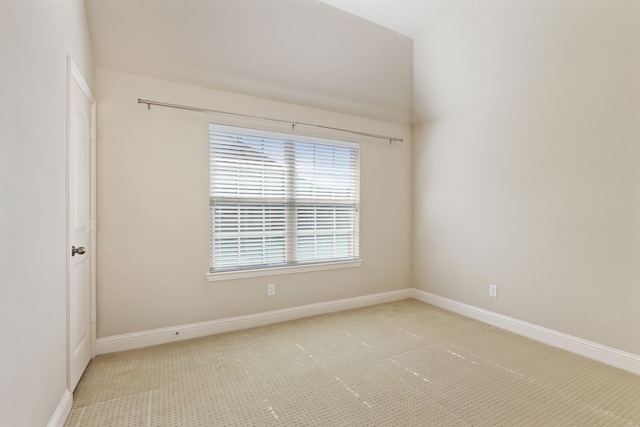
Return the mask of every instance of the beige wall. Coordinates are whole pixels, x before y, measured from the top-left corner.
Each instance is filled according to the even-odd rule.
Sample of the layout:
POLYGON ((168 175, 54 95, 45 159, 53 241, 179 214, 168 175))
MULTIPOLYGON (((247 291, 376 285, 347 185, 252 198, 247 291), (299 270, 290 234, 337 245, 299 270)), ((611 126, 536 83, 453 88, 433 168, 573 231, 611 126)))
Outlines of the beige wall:
POLYGON ((525 1, 516 8, 497 0, 494 7, 463 9, 415 42, 416 103, 424 121, 414 133, 414 286, 419 289, 619 349, 640 355, 640 20, 640 3, 625 1, 592 1, 581 6, 578 15, 562 1, 556 4, 525 1), (488 283, 498 284, 498 299, 488 298, 488 283))
POLYGON ((270 0, 262 1, 214 0, 86 0, 96 62, 95 66, 141 75, 337 112, 408 124, 410 120, 412 93, 412 40, 399 34, 315 0, 270 0))
MULTIPOLYGON (((102 337, 266 311, 410 287, 411 163, 410 127, 399 125, 148 78, 99 68, 95 71, 98 108, 98 308, 98 337, 102 337), (208 124, 213 121, 241 125, 263 124, 180 110, 152 107, 151 111, 136 102, 140 98, 351 129, 402 137, 408 141, 399 145, 373 140, 361 141, 361 204, 360 253, 364 263, 358 268, 215 282, 207 282, 208 260, 208 124), (266 283, 277 283, 276 297, 266 297, 266 283)), ((287 131, 288 125, 268 129, 287 131)))
POLYGON ((66 254, 66 119, 67 55, 70 55, 88 82, 92 82, 92 62, 83 0, 50 1, 30 0, 2 1, 0 16, 0 378, 0 422, 1 426, 30 427, 47 425, 66 390, 66 254))

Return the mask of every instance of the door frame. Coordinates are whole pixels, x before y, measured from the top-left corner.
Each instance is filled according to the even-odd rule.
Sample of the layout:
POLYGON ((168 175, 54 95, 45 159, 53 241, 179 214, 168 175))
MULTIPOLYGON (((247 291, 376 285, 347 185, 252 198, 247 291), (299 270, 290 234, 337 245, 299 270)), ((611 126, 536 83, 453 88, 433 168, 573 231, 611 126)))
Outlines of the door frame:
POLYGON ((75 83, 91 103, 91 141, 90 145, 91 155, 90 161, 91 177, 90 191, 91 233, 90 258, 90 262, 91 324, 89 328, 91 336, 91 360, 96 356, 96 99, 71 57, 67 55, 67 88, 66 119, 66 240, 65 253, 66 271, 66 369, 66 378, 68 391, 73 392, 71 385, 71 330, 70 313, 71 307, 70 298, 71 294, 70 281, 71 242, 70 235, 71 226, 70 221, 71 217, 70 206, 71 199, 70 188, 70 180, 71 152, 70 145, 71 131, 70 127, 71 113, 71 88, 75 83))

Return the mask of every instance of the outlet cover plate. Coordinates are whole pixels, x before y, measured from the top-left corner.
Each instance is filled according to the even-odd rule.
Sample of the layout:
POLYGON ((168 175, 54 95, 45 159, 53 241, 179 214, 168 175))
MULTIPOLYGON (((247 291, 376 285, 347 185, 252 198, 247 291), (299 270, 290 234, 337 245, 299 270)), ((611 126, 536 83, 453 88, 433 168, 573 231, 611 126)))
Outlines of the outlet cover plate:
POLYGON ((495 298, 497 298, 497 285, 493 284, 489 284, 489 296, 495 298))

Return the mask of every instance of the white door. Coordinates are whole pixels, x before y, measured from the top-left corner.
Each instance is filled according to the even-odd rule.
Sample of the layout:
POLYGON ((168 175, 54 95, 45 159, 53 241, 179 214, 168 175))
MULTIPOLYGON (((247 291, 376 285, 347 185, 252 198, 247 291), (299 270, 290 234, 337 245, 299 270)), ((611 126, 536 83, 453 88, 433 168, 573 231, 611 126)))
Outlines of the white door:
POLYGON ((95 260, 94 174, 95 154, 95 102, 92 94, 75 65, 69 59, 68 100, 68 228, 69 233, 68 244, 68 325, 69 363, 68 372, 69 390, 73 391, 94 354, 95 318, 94 276, 95 260))

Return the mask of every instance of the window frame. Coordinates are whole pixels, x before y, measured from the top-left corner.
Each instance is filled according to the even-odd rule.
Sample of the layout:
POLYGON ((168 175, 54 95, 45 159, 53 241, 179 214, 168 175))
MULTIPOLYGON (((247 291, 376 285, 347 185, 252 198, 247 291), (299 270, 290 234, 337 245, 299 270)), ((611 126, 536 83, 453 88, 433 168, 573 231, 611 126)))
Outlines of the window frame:
POLYGON ((210 211, 209 218, 209 270, 207 274, 208 281, 215 281, 286 274, 359 267, 362 263, 359 250, 360 240, 359 200, 360 190, 359 180, 360 176, 360 144, 358 143, 325 138, 312 137, 298 134, 268 131, 238 126, 232 126, 213 123, 209 123, 209 165, 213 164, 211 134, 216 131, 224 133, 245 135, 249 137, 282 140, 297 143, 328 145, 340 147, 346 147, 357 150, 356 217, 356 227, 355 232, 351 232, 352 238, 356 239, 355 258, 319 260, 297 264, 289 264, 259 265, 254 267, 248 266, 230 269, 213 270, 214 226, 211 210, 213 195, 211 191, 212 181, 211 170, 209 170, 209 207, 210 211))

